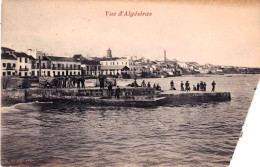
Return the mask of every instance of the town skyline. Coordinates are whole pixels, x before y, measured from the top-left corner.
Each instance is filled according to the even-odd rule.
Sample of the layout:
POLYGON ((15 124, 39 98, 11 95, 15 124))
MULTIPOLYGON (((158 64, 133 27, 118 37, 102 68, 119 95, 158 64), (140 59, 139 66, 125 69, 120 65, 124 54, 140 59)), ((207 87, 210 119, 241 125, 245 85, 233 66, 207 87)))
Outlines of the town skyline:
POLYGON ((84 2, 72 3, 71 1, 50 3, 50 1, 40 2, 28 1, 31 3, 8 1, 4 1, 3 6, 2 33, 2 46, 11 48, 18 51, 26 52, 27 49, 38 49, 55 56, 61 56, 70 57, 76 54, 82 54, 83 56, 98 57, 106 56, 106 49, 111 48, 113 57, 129 57, 133 56, 142 57, 152 60, 163 58, 163 51, 166 50, 168 59, 176 59, 183 62, 196 62, 200 64, 204 64, 208 63, 216 65, 220 65, 244 67, 260 67, 260 59, 259 55, 260 51, 258 45, 260 41, 260 29, 258 24, 259 14, 258 16, 259 8, 254 6, 246 5, 242 7, 235 6, 207 5, 203 5, 184 3, 170 3, 158 6, 154 3, 140 2, 137 7, 137 2, 121 3, 119 2, 115 5, 104 2, 84 2), (150 11, 154 14, 150 17, 123 18, 117 17, 109 17, 105 16, 105 12, 108 7, 112 11, 125 10, 150 11), (168 17, 163 17, 166 13, 168 17))

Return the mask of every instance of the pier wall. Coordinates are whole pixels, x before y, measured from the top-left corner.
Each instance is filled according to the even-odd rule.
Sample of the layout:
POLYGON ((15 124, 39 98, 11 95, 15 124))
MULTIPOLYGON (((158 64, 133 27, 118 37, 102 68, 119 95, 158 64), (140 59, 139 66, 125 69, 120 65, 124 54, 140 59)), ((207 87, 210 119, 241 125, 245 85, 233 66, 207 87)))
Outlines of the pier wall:
MULTIPOLYGON (((54 89, 28 88, 30 89, 2 89, 1 96, 2 94, 2 104, 27 102, 36 101, 40 101, 44 102, 51 101, 62 101, 68 103, 72 103, 76 102, 83 103, 89 103, 93 105, 103 105, 129 106, 133 106, 137 105, 142 106, 152 105, 155 106, 167 104, 172 105, 195 104, 213 102, 231 101, 231 96, 229 92, 191 92, 173 91, 155 92, 154 88, 142 87, 121 87, 121 92, 120 99, 112 98, 108 98, 108 89, 91 88, 81 89, 68 89, 64 88, 54 89), (127 96, 125 95, 127 92, 127 96)), ((116 88, 114 88, 113 91, 114 93, 116 88)))
POLYGON ((189 93, 168 94, 170 93, 165 94, 163 93, 159 96, 168 97, 165 99, 167 104, 175 105, 192 104, 204 103, 211 102, 216 102, 229 101, 231 100, 231 96, 229 92, 211 92, 205 93, 207 92, 200 93, 196 93, 189 92, 189 93))
POLYGON ((5 105, 6 104, 10 104, 21 103, 26 102, 26 93, 25 89, 2 89, 1 92, 1 103, 5 105))
MULTIPOLYGON (((74 99, 81 101, 81 99, 89 99, 92 97, 93 99, 99 97, 108 97, 108 89, 91 88, 81 89, 43 89, 34 88, 30 89, 26 89, 26 98, 25 96, 26 101, 48 101, 56 99, 64 99, 64 98, 73 100, 74 99), (86 98, 81 98, 83 97, 88 97, 86 98)), ((136 88, 120 88, 121 96, 125 96, 127 92, 127 96, 131 97, 132 96, 152 96, 155 94, 155 90, 152 88, 143 87, 140 87, 136 88)), ((115 92, 115 87, 113 90, 113 95, 115 92)))

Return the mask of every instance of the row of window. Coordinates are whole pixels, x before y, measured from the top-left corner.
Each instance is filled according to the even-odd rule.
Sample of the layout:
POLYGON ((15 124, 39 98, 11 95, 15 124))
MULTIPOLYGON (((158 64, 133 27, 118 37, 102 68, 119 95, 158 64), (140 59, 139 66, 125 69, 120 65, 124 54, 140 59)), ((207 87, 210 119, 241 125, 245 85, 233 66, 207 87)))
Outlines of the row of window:
MULTIPOLYGON (((3 63, 3 67, 11 67, 11 63, 3 63)), ((16 67, 16 64, 14 62, 12 67, 16 67)))
MULTIPOLYGON (((79 75, 82 73, 78 72, 79 73, 75 72, 71 72, 73 71, 67 72, 63 72, 65 71, 61 72, 59 71, 55 73, 55 71, 53 71, 53 76, 62 76, 75 75, 79 75)), ((43 71, 43 76, 51 76, 51 71, 47 71, 47 74, 46 71, 43 71)), ((32 71, 32 76, 35 76, 35 71, 32 71)), ((37 71, 37 76, 39 76, 39 71, 37 71)))
POLYGON ((9 71, 1 73, 4 75, 2 76, 10 76, 12 75, 10 74, 15 75, 15 72, 12 72, 12 73, 9 71))
MULTIPOLYGON (((2 76, 11 76, 12 74, 12 76, 16 75, 15 72, 12 72, 9 71, 1 73, 4 75, 2 76)), ((28 76, 28 72, 26 72, 25 71, 24 76, 28 76)), ((19 76, 21 76, 21 72, 19 72, 19 76)))
MULTIPOLYGON (((107 63, 109 62, 101 62, 101 65, 125 65, 123 64, 127 65, 129 63, 127 62, 120 62, 122 63, 118 62, 113 62, 107 63)), ((130 61, 129 65, 133 65, 130 61)))
MULTIPOLYGON (((28 63, 29 58, 25 58, 25 63, 28 63)), ((20 58, 19 61, 22 62, 22 58, 20 58)))

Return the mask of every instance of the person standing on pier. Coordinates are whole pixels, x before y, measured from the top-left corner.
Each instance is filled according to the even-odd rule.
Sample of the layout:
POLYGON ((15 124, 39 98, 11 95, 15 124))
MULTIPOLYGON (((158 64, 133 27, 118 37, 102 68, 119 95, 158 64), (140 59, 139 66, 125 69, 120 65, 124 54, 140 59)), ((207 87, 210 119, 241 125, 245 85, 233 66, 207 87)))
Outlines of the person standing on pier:
POLYGON ((170 85, 171 88, 169 89, 173 90, 174 86, 174 84, 173 80, 171 80, 170 85))
POLYGON ((156 90, 161 90, 161 88, 159 84, 157 84, 156 90))
POLYGON ((85 88, 85 78, 83 76, 81 79, 81 84, 82 88, 85 88))
POLYGON ((212 86, 212 91, 210 92, 214 92, 215 90, 215 86, 216 84, 213 79, 212 86))
POLYGON ((134 79, 134 84, 133 82, 134 87, 138 87, 138 85, 135 77, 134 79))
POLYGON ((77 81, 77 88, 80 89, 80 84, 81 80, 78 76, 77 81))
POLYGON ((156 89, 157 88, 155 83, 154 82, 153 88, 156 89))
POLYGON ((186 81, 185 85, 185 89, 186 91, 190 91, 190 85, 188 81, 186 81))
POLYGON ((197 83, 197 89, 195 90, 199 91, 200 89, 200 85, 201 84, 197 83))
POLYGON ((72 79, 73 84, 73 88, 75 88, 76 83, 76 79, 74 75, 72 79))
POLYGON ((113 84, 109 83, 108 88, 108 97, 111 98, 113 93, 112 85, 113 84))
POLYGON ((146 87, 145 80, 143 80, 141 85, 142 87, 146 87))
POLYGON ((204 85, 202 81, 200 83, 200 90, 203 91, 204 89, 204 85))
POLYGON ((118 85, 115 93, 115 96, 118 100, 120 97, 120 91, 121 91, 118 85))
POLYGON ((151 85, 150 82, 148 82, 147 87, 149 87, 150 89, 151 85))
POLYGON ((193 85, 193 91, 196 91, 196 87, 197 86, 193 85))
POLYGON ((184 91, 184 84, 182 80, 180 86, 181 84, 181 91, 184 91))
POLYGON ((204 91, 206 91, 206 84, 207 86, 206 82, 203 83, 204 91))

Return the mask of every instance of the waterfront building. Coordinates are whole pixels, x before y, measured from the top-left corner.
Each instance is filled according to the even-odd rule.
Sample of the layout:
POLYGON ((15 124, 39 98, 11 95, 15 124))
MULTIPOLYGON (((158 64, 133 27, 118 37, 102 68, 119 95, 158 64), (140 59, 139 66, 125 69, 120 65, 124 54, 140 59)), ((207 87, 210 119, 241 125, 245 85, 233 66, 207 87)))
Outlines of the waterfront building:
POLYGON ((17 66, 16 68, 18 72, 18 74, 20 77, 24 77, 31 76, 31 68, 32 70, 31 65, 33 60, 36 60, 31 56, 27 55, 26 53, 20 52, 15 52, 15 54, 17 58, 17 66))
POLYGON ((48 56, 43 55, 42 58, 35 59, 32 64, 32 68, 33 70, 32 74, 38 77, 41 71, 41 76, 47 76, 51 77, 60 76, 64 76, 81 75, 81 62, 73 58, 64 57, 48 56))
POLYGON ((107 57, 100 59, 101 69, 101 75, 108 75, 112 76, 125 74, 132 75, 134 74, 134 64, 132 59, 129 59, 125 57, 112 57, 112 54, 110 49, 108 49, 107 53, 107 57))
POLYGON ((2 47, 1 50, 1 64, 2 62, 1 68, 2 76, 12 76, 17 75, 17 69, 16 71, 17 63, 17 58, 14 54, 15 51, 11 49, 4 47, 2 47))
MULTIPOLYGON (((77 60, 81 62, 81 65, 82 75, 88 76, 92 76, 96 77, 100 75, 101 73, 101 68, 100 61, 97 59, 93 58, 90 60, 89 60, 81 55, 82 54, 77 54, 79 55, 75 55, 72 57, 76 60, 77 60)), ((111 55, 111 52, 110 53, 111 55)))

